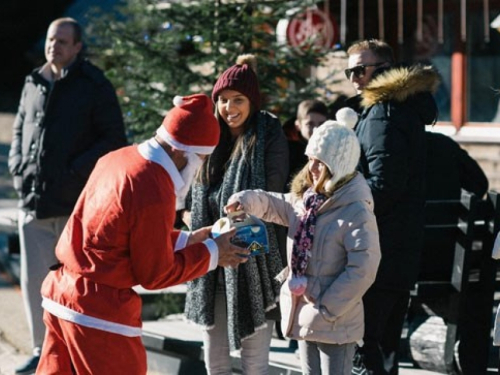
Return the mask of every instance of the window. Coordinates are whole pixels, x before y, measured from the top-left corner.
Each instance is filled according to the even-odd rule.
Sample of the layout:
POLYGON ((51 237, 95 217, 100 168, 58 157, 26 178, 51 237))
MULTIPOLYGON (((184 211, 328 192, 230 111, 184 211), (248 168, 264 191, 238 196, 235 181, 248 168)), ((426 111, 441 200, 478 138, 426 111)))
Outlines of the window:
MULTIPOLYGON (((467 106, 468 122, 495 122, 500 123, 500 94, 496 91, 500 89, 500 33, 495 29, 489 28, 490 40, 486 40, 484 29, 483 13, 480 11, 473 11, 468 13, 468 17, 467 42, 466 41, 468 64, 467 70, 468 100, 467 106)), ((494 12, 490 10, 490 22, 498 15, 498 11, 494 12)))

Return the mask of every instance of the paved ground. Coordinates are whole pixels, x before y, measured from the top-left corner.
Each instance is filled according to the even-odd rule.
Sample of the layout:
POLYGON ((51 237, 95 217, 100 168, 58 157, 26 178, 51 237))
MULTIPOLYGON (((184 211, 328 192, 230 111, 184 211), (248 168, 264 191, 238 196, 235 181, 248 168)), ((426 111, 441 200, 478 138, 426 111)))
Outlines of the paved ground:
POLYGON ((2 340, 0 342, 0 375, 9 375, 14 374, 16 368, 23 364, 28 358, 28 356, 20 353, 14 347, 2 340))
POLYGON ((20 365, 29 358, 30 351, 29 344, 29 336, 27 324, 24 317, 21 294, 19 288, 15 286, 4 272, 0 272, 0 299, 1 303, 0 314, 0 375, 9 375, 14 374, 14 369, 20 365))
MULTIPOLYGON (((0 375, 9 375, 14 374, 14 369, 26 361, 29 357, 31 353, 28 328, 24 315, 21 293, 19 288, 2 269, 0 263, 0 375)), ((11 129, 14 118, 13 114, 0 113, 0 198, 4 204, 0 204, 0 209, 4 208, 5 204, 12 205, 8 202, 2 200, 15 198, 15 194, 12 186, 12 182, 7 167, 7 157, 11 139, 11 129)))

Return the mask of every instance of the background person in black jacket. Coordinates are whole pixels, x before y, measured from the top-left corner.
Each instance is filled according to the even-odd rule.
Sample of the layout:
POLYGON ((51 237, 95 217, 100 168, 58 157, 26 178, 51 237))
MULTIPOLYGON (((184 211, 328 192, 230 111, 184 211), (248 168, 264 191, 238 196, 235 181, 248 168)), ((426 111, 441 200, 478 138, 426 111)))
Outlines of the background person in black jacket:
MULTIPOLYGON (((433 224, 445 224, 456 223, 458 219, 458 205, 437 203, 445 201, 460 201, 462 189, 474 194, 479 198, 483 198, 488 189, 488 180, 484 172, 476 161, 450 137, 437 132, 427 131, 426 136, 427 153, 426 178, 426 222, 433 224)), ((432 230, 425 233, 419 280, 450 280, 452 271, 456 237, 448 230, 432 230)))
POLYGON ((363 349, 364 363, 370 374, 398 374, 399 345, 403 324, 409 301, 409 293, 417 279, 419 268, 419 259, 423 241, 425 190, 425 125, 434 123, 437 117, 436 105, 432 95, 439 81, 437 72, 430 67, 418 65, 407 67, 394 65, 392 49, 387 43, 376 40, 366 40, 353 44, 347 51, 349 57, 346 75, 360 96, 362 110, 356 131, 361 147, 361 156, 359 168, 366 178, 374 197, 376 218, 379 229, 382 257, 376 280, 363 299, 365 310, 365 332, 363 349))
POLYGON ((80 56, 82 48, 80 25, 70 17, 52 21, 48 29, 45 45, 46 64, 36 69, 26 78, 17 115, 13 127, 13 136, 8 162, 10 171, 14 178, 14 186, 20 195, 19 229, 21 252, 21 286, 35 355, 23 366, 17 369, 16 374, 31 374, 36 368, 45 331, 42 316, 40 286, 50 267, 58 262, 53 251, 58 238, 98 158, 110 151, 127 144, 121 111, 113 87, 100 70, 80 56))

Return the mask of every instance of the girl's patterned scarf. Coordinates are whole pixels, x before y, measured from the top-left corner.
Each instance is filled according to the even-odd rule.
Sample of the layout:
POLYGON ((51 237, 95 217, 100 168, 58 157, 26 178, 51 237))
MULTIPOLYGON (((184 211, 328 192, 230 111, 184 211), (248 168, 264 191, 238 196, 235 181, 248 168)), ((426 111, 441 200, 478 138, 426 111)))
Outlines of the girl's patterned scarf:
POLYGON ((298 228, 294 238, 291 260, 292 276, 289 282, 289 287, 291 292, 296 295, 303 295, 307 286, 307 278, 305 275, 311 253, 318 210, 327 199, 324 194, 316 193, 310 187, 304 194, 304 203, 306 211, 300 220, 298 228))

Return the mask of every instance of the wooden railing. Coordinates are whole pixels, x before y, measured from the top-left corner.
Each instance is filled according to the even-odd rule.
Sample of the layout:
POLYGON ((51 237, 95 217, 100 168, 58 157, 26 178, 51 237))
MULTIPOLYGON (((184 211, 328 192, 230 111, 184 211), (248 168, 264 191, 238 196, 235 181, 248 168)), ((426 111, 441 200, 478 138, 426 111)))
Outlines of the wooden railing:
MULTIPOLYGON (((434 309, 436 315, 441 316, 446 326, 442 359, 445 371, 449 374, 486 374, 488 366, 492 361, 491 355, 492 351, 491 327, 494 298, 496 287, 497 262, 491 258, 493 240, 500 227, 500 195, 496 192, 490 191, 485 200, 463 190, 460 201, 431 201, 426 204, 426 214, 425 244, 423 249, 421 275, 412 294, 412 306, 425 304, 429 311, 434 309)), ((410 353, 412 348, 410 336, 410 353)))

